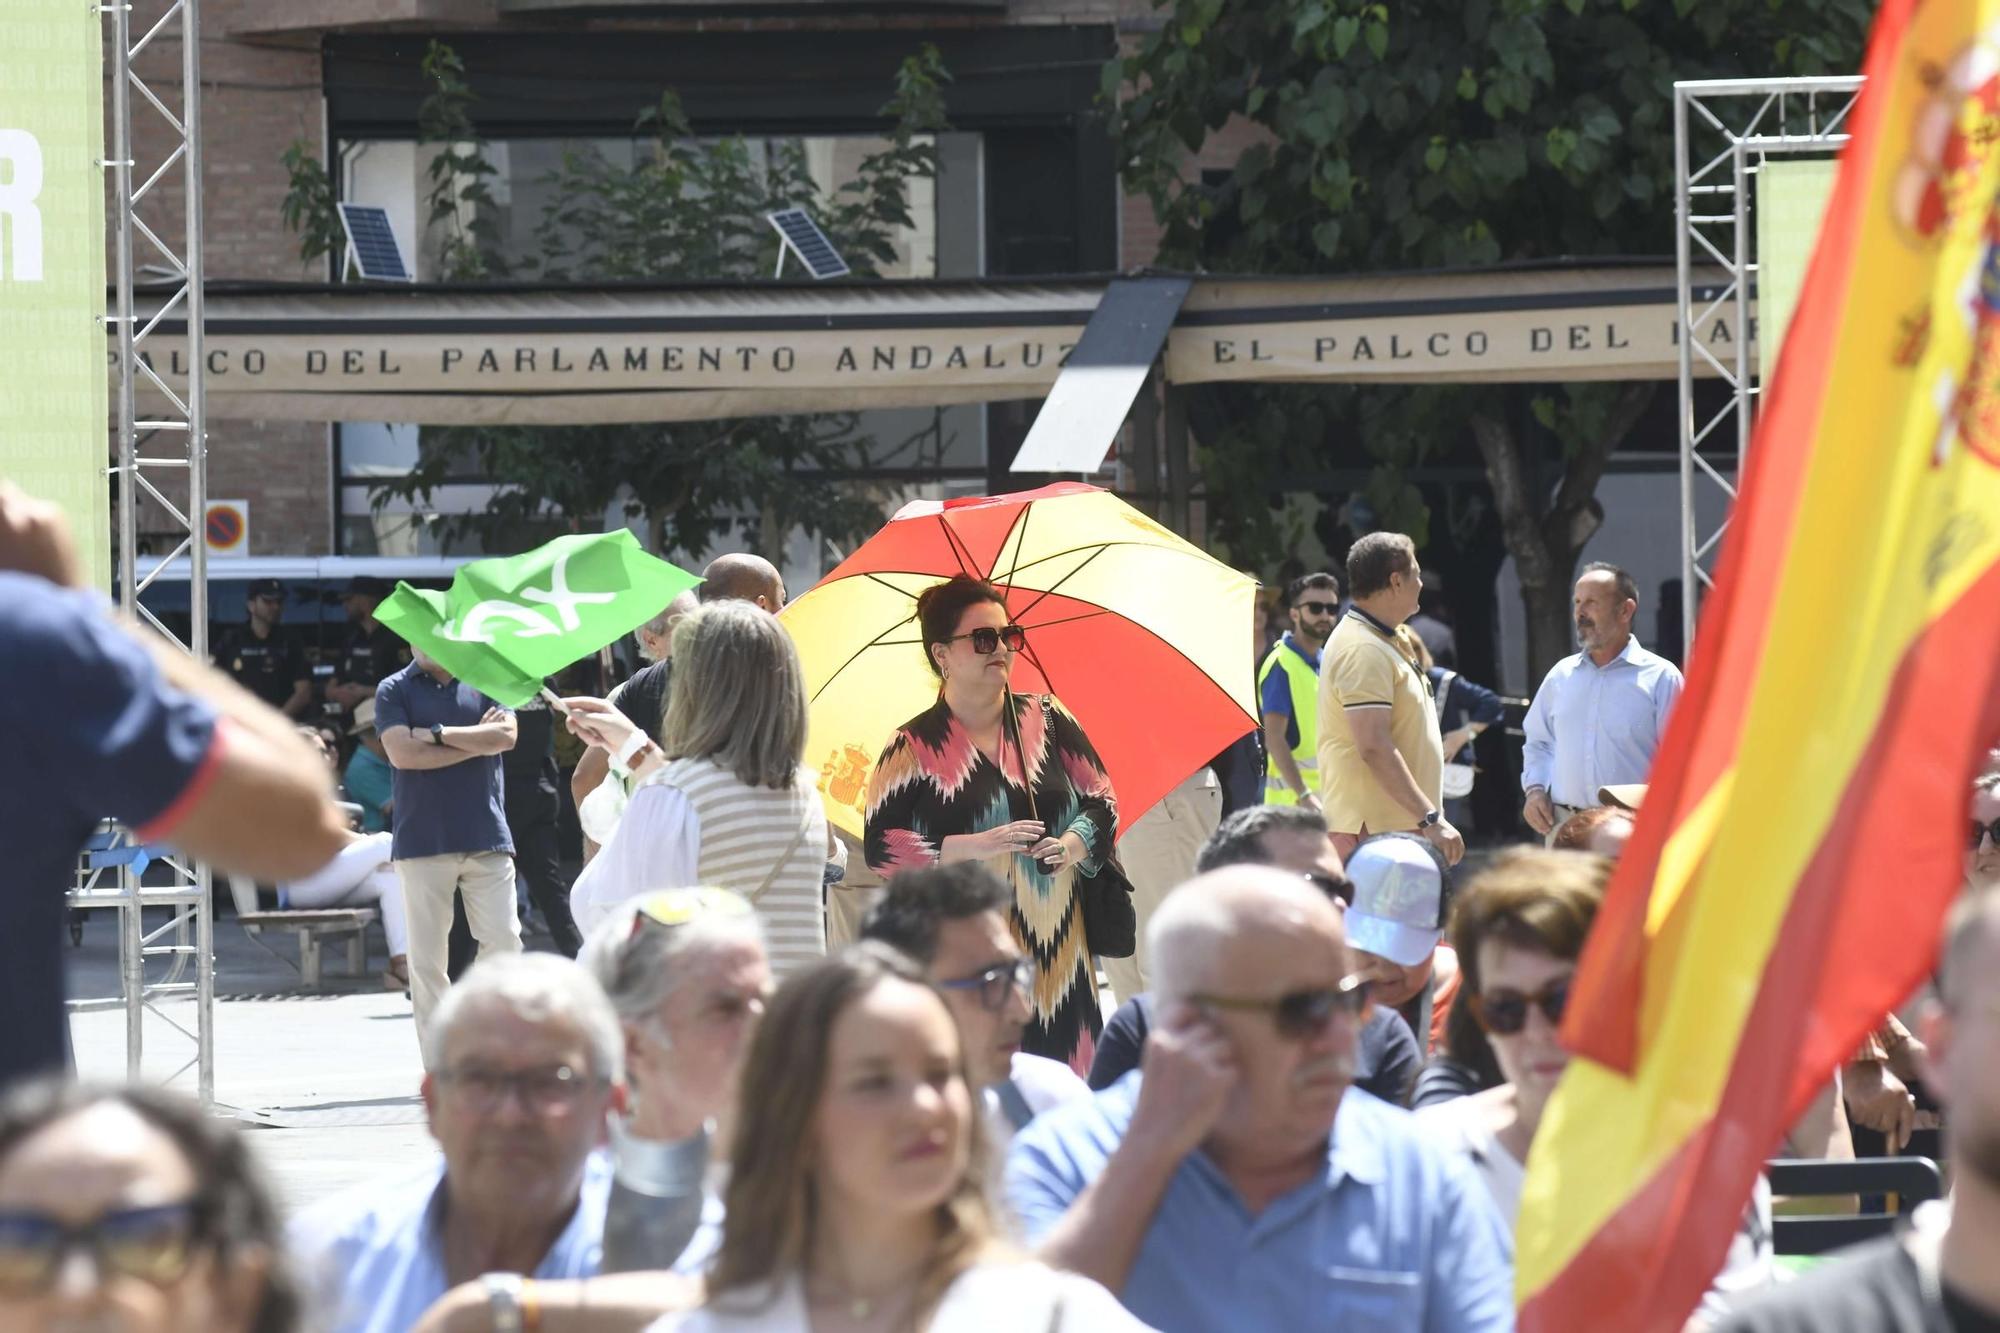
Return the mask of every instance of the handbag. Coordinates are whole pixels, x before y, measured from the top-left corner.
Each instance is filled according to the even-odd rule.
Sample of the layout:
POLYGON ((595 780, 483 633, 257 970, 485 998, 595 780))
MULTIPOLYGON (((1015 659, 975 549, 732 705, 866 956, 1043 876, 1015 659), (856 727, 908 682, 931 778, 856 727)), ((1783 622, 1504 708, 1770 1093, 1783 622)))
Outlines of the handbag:
MULTIPOLYGON (((1085 946, 1090 954, 1111 958, 1129 958, 1136 952, 1137 915, 1132 901, 1133 885, 1120 864, 1115 847, 1105 853, 1096 875, 1076 874, 1071 883, 1080 903, 1085 946)), ((1010 694, 1005 711, 1006 720, 1013 731, 1032 818, 1041 820, 1035 805, 1033 783, 1010 694)), ((1040 699, 1047 735, 1053 733, 1053 707, 1051 697, 1044 694, 1040 699)))
MULTIPOLYGON (((1445 762, 1442 767, 1441 784, 1443 798, 1448 799, 1462 799, 1472 794, 1477 772, 1476 766, 1468 763, 1445 762)), ((1444 712, 1451 682, 1456 678, 1456 672, 1445 670, 1436 684, 1435 697, 1436 711, 1441 720, 1444 712)))

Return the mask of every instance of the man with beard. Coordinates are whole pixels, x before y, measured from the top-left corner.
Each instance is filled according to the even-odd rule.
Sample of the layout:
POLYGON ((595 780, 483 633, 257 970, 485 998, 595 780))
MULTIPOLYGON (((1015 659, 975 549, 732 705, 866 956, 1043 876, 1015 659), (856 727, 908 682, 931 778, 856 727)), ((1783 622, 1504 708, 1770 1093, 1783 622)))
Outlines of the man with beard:
POLYGON ((1263 801, 1268 804, 1298 804, 1319 812, 1317 694, 1322 651, 1335 625, 1341 602, 1340 584, 1332 573, 1318 572, 1296 578, 1286 588, 1286 606, 1291 626, 1265 657, 1258 672, 1261 711, 1268 764, 1263 801))
POLYGON ((1273 868, 1237 864, 1197 879, 1163 903, 1150 926, 1160 1007, 1140 1068, 1094 1096, 1047 1110, 1018 1134, 1007 1159, 1006 1192, 1021 1226, 1047 1262, 1105 1284, 1141 1321, 1177 1333, 1271 1329, 1512 1330, 1515 1318, 1504 1228, 1489 1195, 1462 1158, 1452 1158, 1421 1134, 1410 1115, 1350 1086, 1368 985, 1356 979, 1338 905, 1312 883, 1273 868))
POLYGON ((2000 1327, 2000 895, 1975 891, 1960 900, 1946 926, 1937 1000, 1923 1021, 1929 1087, 1945 1107, 1950 1203, 1923 1205, 1897 1233, 1853 1248, 1846 1256, 1746 1306, 1722 1327, 1730 1333, 1953 1333, 2000 1327))
POLYGON ((1575 585, 1573 607, 1581 652, 1557 663, 1546 676, 1526 716, 1523 773, 1524 817, 1535 832, 1547 838, 1571 815, 1594 804, 1600 787, 1646 783, 1651 762, 1683 682, 1675 665, 1642 648, 1631 631, 1638 604, 1636 583, 1626 571, 1603 561, 1587 565, 1575 585))

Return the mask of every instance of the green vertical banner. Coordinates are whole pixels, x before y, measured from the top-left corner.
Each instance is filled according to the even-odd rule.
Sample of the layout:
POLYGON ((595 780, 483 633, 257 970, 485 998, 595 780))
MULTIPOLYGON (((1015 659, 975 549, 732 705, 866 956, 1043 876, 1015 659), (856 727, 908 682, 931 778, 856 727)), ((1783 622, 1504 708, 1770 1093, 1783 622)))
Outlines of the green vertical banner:
POLYGON ((104 236, 102 22, 94 6, 71 0, 0 0, 0 475, 67 510, 88 577, 98 587, 109 587, 108 452, 108 375, 104 324, 107 263, 104 236))
POLYGON ((1758 169, 1755 205, 1758 272, 1756 290, 1758 371, 1760 383, 1770 384, 1790 319, 1796 306, 1837 171, 1835 158, 1790 160, 1766 159, 1758 169))

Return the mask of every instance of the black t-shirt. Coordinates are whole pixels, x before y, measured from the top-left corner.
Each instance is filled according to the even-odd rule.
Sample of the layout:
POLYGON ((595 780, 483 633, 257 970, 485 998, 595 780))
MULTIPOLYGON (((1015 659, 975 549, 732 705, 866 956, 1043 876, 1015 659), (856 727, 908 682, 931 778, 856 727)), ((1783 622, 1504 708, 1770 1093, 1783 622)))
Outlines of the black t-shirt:
MULTIPOLYGON (((1738 1311, 1719 1325, 1718 1333, 1930 1333, 1938 1326, 1927 1321, 1916 1265, 1898 1235, 1855 1246, 1792 1283, 1746 1301, 1738 1311)), ((1944 1327, 1955 1333, 2000 1333, 2000 1314, 1975 1307, 1947 1285, 1944 1289, 1944 1327)))
POLYGON ((405 641, 385 626, 377 624, 372 630, 359 625, 352 625, 337 662, 334 679, 343 683, 375 685, 408 663, 410 659, 405 641))
POLYGON ((276 628, 268 637, 259 639, 248 626, 229 630, 224 636, 214 655, 219 668, 247 690, 273 707, 281 708, 292 696, 296 682, 309 679, 310 675, 303 648, 297 639, 276 628))
MULTIPOLYGON (((1353 1085, 1395 1106, 1407 1106, 1422 1064, 1416 1041, 1406 1022, 1392 1010, 1379 1006, 1360 1032, 1356 1053, 1353 1085)), ((1124 1002, 1103 1027, 1087 1082, 1094 1091, 1106 1088, 1140 1064, 1145 1042, 1153 1019, 1153 998, 1148 992, 1124 1002)))
POLYGON ((516 745, 501 755, 504 778, 510 799, 533 789, 555 794, 559 771, 553 745, 556 714, 545 698, 538 694, 514 710, 517 729, 516 745))
POLYGON ((618 693, 616 705, 625 716, 647 736, 657 742, 660 738, 670 682, 671 660, 667 659, 647 665, 634 674, 618 693))

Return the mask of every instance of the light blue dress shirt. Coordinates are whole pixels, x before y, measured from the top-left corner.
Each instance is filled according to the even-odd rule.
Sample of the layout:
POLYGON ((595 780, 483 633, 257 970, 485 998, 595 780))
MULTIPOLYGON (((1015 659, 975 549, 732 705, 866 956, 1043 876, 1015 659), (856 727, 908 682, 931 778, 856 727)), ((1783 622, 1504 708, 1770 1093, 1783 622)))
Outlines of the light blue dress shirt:
MULTIPOLYGON (((370 1184, 313 1206, 297 1218, 290 1229, 290 1246, 318 1328, 327 1333, 406 1333, 449 1287, 442 1247, 443 1160, 423 1173, 389 1184, 370 1184)), ((597 1151, 588 1159, 576 1210, 531 1277, 538 1279, 572 1279, 596 1275, 601 1264, 603 1227, 613 1172, 607 1155, 597 1151)))
POLYGON ((1652 760, 1671 710, 1683 687, 1681 672, 1670 662, 1646 650, 1631 636, 1617 657, 1601 668, 1582 652, 1559 661, 1543 680, 1526 717, 1522 791, 1541 785, 1555 803, 1581 808, 1596 806, 1600 786, 1647 783, 1652 760))
MULTIPOLYGON (((1332 1328, 1406 1333, 1490 1333, 1515 1327, 1508 1235, 1487 1191, 1463 1160, 1425 1139, 1411 1115, 1350 1087, 1337 1113, 1324 1174, 1278 1198, 1254 1217, 1217 1167, 1199 1150, 1185 1159, 1168 1184, 1120 1297, 1135 1317, 1167 1333, 1301 1333, 1332 1328)), ((1105 1167, 1129 1125, 1143 1075, 1136 1070, 1092 1098, 1048 1110, 1019 1133, 1007 1158, 1006 1194, 1030 1241, 1039 1242, 1105 1167)))

